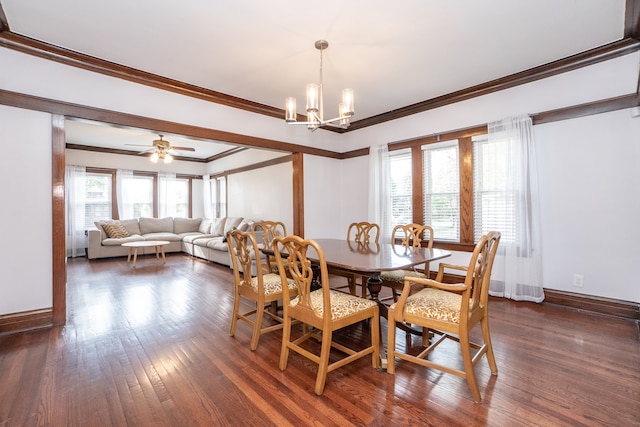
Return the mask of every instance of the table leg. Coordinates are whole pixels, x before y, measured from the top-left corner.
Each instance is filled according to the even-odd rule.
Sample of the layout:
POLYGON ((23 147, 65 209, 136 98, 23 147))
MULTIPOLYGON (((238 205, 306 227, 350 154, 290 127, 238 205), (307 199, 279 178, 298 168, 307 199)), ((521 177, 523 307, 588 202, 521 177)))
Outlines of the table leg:
MULTIPOLYGON (((367 287, 371 295, 371 299, 377 302, 379 308, 380 316, 388 320, 388 307, 378 299, 379 294, 382 288, 381 272, 377 272, 372 276, 367 279, 367 287)), ((423 336, 423 330, 417 330, 406 324, 398 321, 394 326, 388 324, 388 327, 396 327, 409 334, 423 336)), ((381 340, 380 338, 381 346, 380 351, 381 363, 381 367, 387 368, 386 347, 383 337, 382 328, 380 328, 381 332, 381 340)))
MULTIPOLYGON (((380 272, 376 272, 373 276, 368 277, 366 283, 372 300, 378 304, 380 317, 388 318, 388 310, 386 306, 378 300, 378 296, 382 286, 382 281, 380 277, 380 272)), ((381 327, 379 328, 380 334, 379 340, 380 344, 379 352, 380 356, 380 369, 387 369, 387 351, 383 332, 381 327)))
POLYGON ((128 254, 127 263, 129 263, 130 262, 133 248, 129 247, 128 250, 128 254))
MULTIPOLYGON (((163 264, 166 264, 166 260, 164 248, 164 244, 163 246, 160 246, 160 251, 162 256, 163 264)), ((157 251, 157 248, 156 249, 157 251)))
POLYGON ((135 247, 133 249, 133 260, 132 267, 135 268, 136 262, 137 261, 138 249, 139 248, 135 247))

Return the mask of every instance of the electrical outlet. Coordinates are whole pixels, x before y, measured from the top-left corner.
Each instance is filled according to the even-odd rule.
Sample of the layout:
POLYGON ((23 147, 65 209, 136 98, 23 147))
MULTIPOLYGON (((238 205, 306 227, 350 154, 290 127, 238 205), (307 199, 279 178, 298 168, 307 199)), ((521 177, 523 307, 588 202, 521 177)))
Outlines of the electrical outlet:
POLYGON ((584 275, 580 274, 574 273, 573 278, 573 286, 582 288, 583 286, 584 279, 584 275))

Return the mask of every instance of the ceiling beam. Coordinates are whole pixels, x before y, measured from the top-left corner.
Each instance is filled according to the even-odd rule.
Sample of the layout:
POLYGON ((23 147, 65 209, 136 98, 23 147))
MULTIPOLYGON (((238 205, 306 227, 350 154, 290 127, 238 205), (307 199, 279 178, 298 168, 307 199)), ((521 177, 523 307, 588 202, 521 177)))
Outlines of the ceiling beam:
POLYGON ((640 41, 640 0, 626 0, 625 12, 624 35, 625 38, 633 38, 640 41))
POLYGON ((0 105, 5 105, 62 115, 68 118, 77 118, 90 120, 128 127, 149 130, 155 133, 183 135, 187 137, 223 142, 253 148, 293 153, 301 153, 339 159, 341 154, 334 151, 246 135, 196 126, 175 122, 140 116, 55 100, 0 89, 0 105))

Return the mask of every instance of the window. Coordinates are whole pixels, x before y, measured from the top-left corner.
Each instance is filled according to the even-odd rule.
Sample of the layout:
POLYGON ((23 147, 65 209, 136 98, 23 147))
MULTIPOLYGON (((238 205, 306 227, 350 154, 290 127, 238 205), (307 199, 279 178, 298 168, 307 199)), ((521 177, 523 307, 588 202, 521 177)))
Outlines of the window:
POLYGON ((503 242, 516 242, 518 219, 516 214, 517 210, 517 190, 511 186, 512 181, 506 177, 510 166, 510 159, 513 154, 507 140, 489 142, 486 135, 473 138, 473 154, 474 162, 473 166, 474 186, 474 237, 476 241, 484 234, 492 230, 501 230, 503 242))
POLYGON ((189 193, 190 179, 178 178, 173 182, 173 189, 169 189, 171 190, 175 196, 175 212, 173 216, 178 217, 182 217, 189 218, 189 193))
POLYGON ((460 194, 458 148, 458 140, 438 143, 422 146, 423 160, 423 204, 424 224, 430 225, 434 231, 434 237, 439 240, 460 241, 460 194))
POLYGON ((408 150, 400 150, 389 155, 389 171, 391 182, 391 227, 402 224, 409 224, 413 222, 412 197, 412 169, 411 152, 408 150))
MULTIPOLYGON (((481 166, 474 165, 474 141, 487 141, 487 126, 478 126, 444 134, 436 134, 419 138, 411 141, 403 141, 389 145, 389 161, 392 187, 391 210, 394 224, 417 222, 432 226, 434 230, 434 238, 439 247, 455 250, 471 250, 484 226, 482 221, 474 223, 474 176, 474 169, 481 166), (477 231, 474 226, 480 227, 477 231)), ((484 207, 486 213, 489 205, 487 201, 484 207)), ((486 224, 488 228, 497 229, 490 224, 486 224)), ((486 165, 490 170, 492 166, 486 165)))
POLYGON ((190 193, 189 194, 190 182, 189 178, 176 178, 175 174, 166 174, 160 173, 158 177, 158 208, 160 217, 189 217, 190 193))
POLYGON ((127 186, 128 199, 132 205, 133 209, 133 218, 146 217, 154 217, 154 177, 147 176, 134 175, 125 179, 124 186, 127 186))
POLYGON ((108 173, 93 173, 87 172, 85 178, 85 217, 84 219, 85 229, 91 228, 96 221, 112 219, 112 174, 108 173))
POLYGON ((227 189, 226 176, 218 176, 220 177, 211 178, 211 199, 213 207, 213 213, 215 218, 227 217, 227 189))

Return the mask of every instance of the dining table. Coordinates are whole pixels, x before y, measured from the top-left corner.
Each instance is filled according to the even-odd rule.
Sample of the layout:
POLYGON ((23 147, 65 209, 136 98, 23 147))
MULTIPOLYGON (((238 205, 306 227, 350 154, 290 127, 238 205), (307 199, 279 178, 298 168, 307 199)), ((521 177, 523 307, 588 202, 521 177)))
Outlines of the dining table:
POLYGON ((445 258, 452 254, 448 251, 438 249, 400 245, 391 243, 361 243, 349 240, 335 239, 314 239, 322 249, 328 269, 344 270, 367 277, 367 287, 372 299, 379 303, 381 315, 386 318, 387 308, 378 298, 382 287, 381 272, 407 269, 419 265, 445 258))
MULTIPOLYGON (((319 238, 314 240, 322 248, 328 270, 334 269, 351 272, 367 278, 367 287, 372 300, 378 302, 381 317, 387 318, 388 307, 379 300, 379 294, 382 288, 381 272, 405 269, 448 257, 452 254, 445 250, 432 248, 407 246, 390 243, 377 243, 373 242, 365 243, 342 239, 319 238)), ((416 330, 404 324, 397 325, 407 332, 414 334, 421 334, 422 330, 416 330)), ((386 348, 381 354, 381 366, 386 368, 386 348)), ((307 253, 308 257, 313 260, 313 254, 307 253)))

